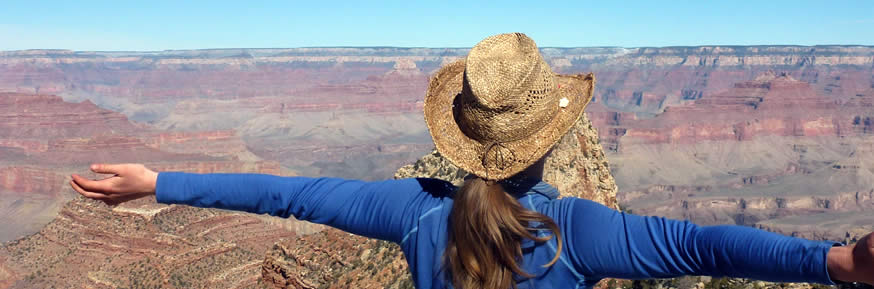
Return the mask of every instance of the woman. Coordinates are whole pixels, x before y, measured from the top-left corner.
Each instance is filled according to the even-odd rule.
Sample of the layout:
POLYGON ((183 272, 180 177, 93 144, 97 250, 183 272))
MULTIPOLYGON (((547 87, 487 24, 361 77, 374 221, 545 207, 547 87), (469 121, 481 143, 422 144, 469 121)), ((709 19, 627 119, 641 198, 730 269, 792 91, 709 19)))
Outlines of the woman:
POLYGON ((325 224, 356 234, 400 243, 417 288, 571 288, 590 287, 605 277, 636 279, 697 275, 730 276, 776 281, 800 281, 832 284, 836 281, 857 281, 874 283, 874 241, 869 234, 856 246, 842 247, 838 244, 791 238, 740 226, 700 227, 687 222, 619 213, 591 201, 574 198, 556 199, 557 189, 542 181, 544 160, 552 146, 576 123, 593 94, 593 75, 555 75, 546 64, 533 41, 522 33, 491 36, 473 47, 466 59, 442 67, 431 80, 425 100, 425 119, 438 151, 453 163, 471 173, 461 188, 436 179, 411 179, 370 182, 324 178, 283 177, 253 174, 191 174, 176 172, 157 173, 135 164, 92 165, 92 171, 115 175, 95 182, 73 174, 72 187, 84 196, 114 204, 154 194, 159 202, 265 213, 325 224))

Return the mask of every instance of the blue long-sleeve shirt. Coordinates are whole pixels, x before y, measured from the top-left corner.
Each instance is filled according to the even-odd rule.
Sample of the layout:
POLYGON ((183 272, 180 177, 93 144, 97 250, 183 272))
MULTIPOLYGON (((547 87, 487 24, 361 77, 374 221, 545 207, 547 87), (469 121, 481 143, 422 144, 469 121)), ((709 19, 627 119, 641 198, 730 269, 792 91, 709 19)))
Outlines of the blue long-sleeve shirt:
MULTIPOLYGON (((540 243, 523 240, 523 269, 537 277, 528 279, 517 277, 518 288, 589 288, 603 278, 612 277, 630 279, 664 278, 686 275, 699 275, 743 277, 770 281, 832 283, 827 272, 826 255, 835 243, 813 241, 789 237, 741 226, 698 226, 689 222, 621 213, 589 200, 574 198, 557 199, 558 191, 548 183, 536 181, 520 190, 507 189, 523 206, 552 218, 559 226, 564 246, 558 263, 547 268, 541 267, 555 257, 556 239, 540 243)), ((447 242, 447 225, 456 187, 447 182, 434 179, 408 179, 371 182, 330 178, 285 177, 256 174, 194 174, 174 172, 163 172, 158 175, 156 194, 158 202, 237 210, 283 217, 293 216, 298 219, 332 226, 352 233, 399 243, 404 253, 417 288, 452 288, 441 267, 447 242)))

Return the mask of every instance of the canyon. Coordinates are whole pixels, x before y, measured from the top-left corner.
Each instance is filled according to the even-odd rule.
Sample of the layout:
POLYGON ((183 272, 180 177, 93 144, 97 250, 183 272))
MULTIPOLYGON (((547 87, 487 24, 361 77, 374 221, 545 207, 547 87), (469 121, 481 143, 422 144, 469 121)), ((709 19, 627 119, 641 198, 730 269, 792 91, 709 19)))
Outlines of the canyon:
POLYGON ((787 73, 765 73, 749 81, 737 83, 730 89, 702 97, 687 105, 669 107, 653 118, 603 111, 612 115, 599 127, 609 132, 601 137, 615 153, 610 160, 615 164, 614 173, 623 191, 619 201, 637 213, 691 219, 703 224, 719 224, 732 223, 759 227, 806 238, 841 240, 857 237, 850 228, 862 227, 858 232, 874 229, 870 224, 860 220, 870 218, 871 195, 874 191, 874 139, 868 120, 874 113, 872 89, 859 90, 844 98, 830 97, 808 82, 797 80, 787 73), (840 218, 845 224, 825 225, 840 218), (791 223, 805 223, 799 227, 791 223))
MULTIPOLYGON (((151 286, 244 288, 270 286, 305 288, 352 282, 363 288, 404 287, 402 258, 391 245, 300 222, 239 213, 155 204, 153 199, 112 207, 79 198, 67 185, 71 172, 98 178, 86 170, 91 162, 138 162, 160 171, 241 172, 312 176, 325 175, 372 180, 400 176, 431 176, 454 180, 463 175, 432 152, 433 146, 421 115, 422 101, 430 74, 444 64, 463 58, 467 48, 356 48, 230 49, 147 52, 81 52, 58 50, 0 51, 0 214, 0 288, 41 288, 71 284, 97 288, 151 286), (381 266, 353 265, 357 255, 381 266), (289 272, 299 272, 304 279, 288 279, 289 272), (332 275, 318 268, 334 268, 332 275)), ((546 61, 559 73, 596 72, 596 93, 573 137, 563 141, 551 162, 555 172, 547 177, 567 195, 588 198, 638 214, 686 218, 702 224, 739 224, 806 238, 848 241, 874 229, 874 119, 874 46, 711 46, 648 48, 541 48, 546 61)))

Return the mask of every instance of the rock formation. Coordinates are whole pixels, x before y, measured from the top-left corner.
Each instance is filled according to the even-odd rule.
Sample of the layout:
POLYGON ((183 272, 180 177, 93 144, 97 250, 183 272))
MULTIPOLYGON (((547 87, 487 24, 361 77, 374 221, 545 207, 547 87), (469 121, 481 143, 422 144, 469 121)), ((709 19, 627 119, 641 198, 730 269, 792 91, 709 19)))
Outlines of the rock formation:
POLYGON ((362 237, 334 229, 327 229, 318 233, 276 243, 267 253, 261 266, 263 282, 274 288, 378 288, 413 289, 414 287, 408 270, 408 266, 398 245, 390 242, 362 237))
POLYGON ((180 206, 156 205, 153 199, 111 208, 101 203, 77 197, 63 207, 56 218, 37 233, 5 244, 0 250, 0 272, 5 272, 4 280, 11 281, 0 288, 140 288, 144 287, 181 288, 251 288, 260 282, 260 267, 263 255, 273 240, 294 237, 296 229, 259 216, 180 206))

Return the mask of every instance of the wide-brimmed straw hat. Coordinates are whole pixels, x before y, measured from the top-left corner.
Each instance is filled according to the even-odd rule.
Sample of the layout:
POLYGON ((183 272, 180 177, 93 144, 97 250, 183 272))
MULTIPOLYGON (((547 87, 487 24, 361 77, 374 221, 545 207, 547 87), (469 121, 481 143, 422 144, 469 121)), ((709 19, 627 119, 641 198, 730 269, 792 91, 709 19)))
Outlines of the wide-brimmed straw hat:
POLYGON ((444 66, 431 78, 424 105, 425 120, 438 151, 457 166, 475 175, 488 180, 502 180, 513 176, 539 160, 576 122, 591 99, 595 81, 593 74, 569 75, 555 75, 541 56, 535 42, 522 33, 510 33, 488 37, 473 47, 466 58, 444 66))

